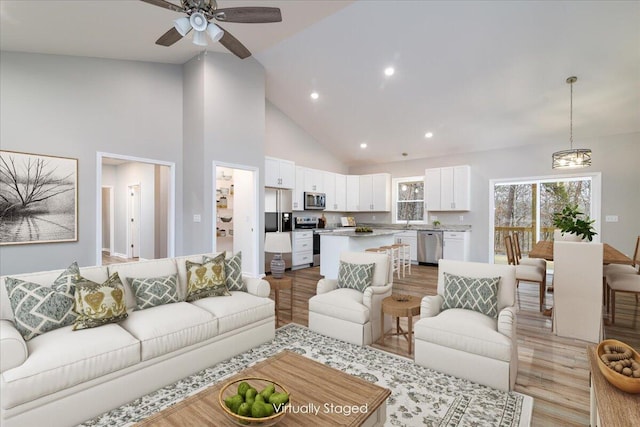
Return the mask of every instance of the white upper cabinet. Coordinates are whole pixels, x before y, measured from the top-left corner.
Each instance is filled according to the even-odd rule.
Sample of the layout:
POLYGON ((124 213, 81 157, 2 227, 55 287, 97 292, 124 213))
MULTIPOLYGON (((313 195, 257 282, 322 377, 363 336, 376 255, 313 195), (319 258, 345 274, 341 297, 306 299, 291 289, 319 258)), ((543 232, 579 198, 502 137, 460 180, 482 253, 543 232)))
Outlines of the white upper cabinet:
POLYGON ((304 191, 311 192, 324 192, 324 172, 320 170, 305 168, 304 179, 304 191))
POLYGON ((346 175, 346 211, 351 212, 358 211, 360 202, 359 195, 360 177, 356 175, 346 175))
POLYGON ((295 185, 293 191, 293 196, 292 205, 293 211, 304 211, 304 181, 305 169, 304 167, 296 166, 295 169, 295 185))
POLYGON ((466 165, 460 166, 429 169, 425 169, 425 184, 427 211, 466 211, 470 210, 470 166, 466 165))
POLYGON ((293 189, 295 185, 295 163, 291 161, 270 157, 265 157, 265 187, 272 187, 289 189, 293 189))
POLYGON ((330 211, 341 212, 346 210, 346 175, 338 174, 331 172, 324 172, 324 180, 323 185, 326 198, 326 211, 330 211))
POLYGON ((364 175, 360 176, 359 183, 359 211, 390 211, 391 205, 390 189, 391 183, 391 174, 381 173, 383 174, 364 175))

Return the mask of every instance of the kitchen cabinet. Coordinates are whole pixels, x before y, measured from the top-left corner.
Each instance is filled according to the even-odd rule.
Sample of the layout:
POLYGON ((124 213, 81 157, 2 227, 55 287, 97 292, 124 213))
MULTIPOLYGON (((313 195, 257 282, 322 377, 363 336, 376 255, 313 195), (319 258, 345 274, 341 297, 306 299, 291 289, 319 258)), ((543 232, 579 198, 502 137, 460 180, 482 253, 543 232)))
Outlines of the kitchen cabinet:
POLYGON ((407 230, 409 231, 404 231, 395 235, 395 239, 396 243, 402 243, 410 245, 410 258, 412 263, 417 263, 417 230, 407 230))
POLYGON ((289 189, 293 189, 295 185, 295 163, 291 161, 270 157, 265 157, 265 187, 271 187, 289 189))
POLYGON ((295 169, 295 185, 293 189, 292 202, 292 207, 293 211, 304 211, 304 182, 305 168, 298 166, 295 169))
POLYGON ((360 202, 359 195, 360 177, 356 175, 346 175, 346 211, 351 212, 358 211, 360 202))
POLYGON ((443 234, 443 259, 463 261, 469 261, 470 255, 470 232, 449 232, 445 231, 443 234))
POLYGON ((293 234, 292 245, 292 268, 303 266, 307 268, 308 264, 313 264, 313 231, 297 231, 292 233, 293 234))
POLYGON ((425 198, 428 211, 466 211, 470 210, 470 166, 466 165, 459 166, 429 169, 425 169, 425 198))
POLYGON ((361 175, 359 179, 359 211, 390 211, 391 205, 390 189, 391 183, 391 174, 381 173, 383 174, 361 175))
POLYGON ((317 192, 321 193, 324 192, 324 172, 320 170, 305 168, 304 175, 304 191, 309 192, 317 192))
POLYGON ((323 186, 326 197, 326 211, 342 212, 346 210, 346 175, 338 174, 331 172, 324 172, 323 186))

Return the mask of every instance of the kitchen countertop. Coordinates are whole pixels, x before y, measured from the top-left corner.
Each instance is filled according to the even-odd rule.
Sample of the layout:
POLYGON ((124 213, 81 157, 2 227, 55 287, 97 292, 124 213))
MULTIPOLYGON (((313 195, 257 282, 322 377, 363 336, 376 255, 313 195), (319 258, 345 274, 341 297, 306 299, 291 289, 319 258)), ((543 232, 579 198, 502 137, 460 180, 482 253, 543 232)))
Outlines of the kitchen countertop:
POLYGON ((408 231, 436 231, 459 232, 471 232, 471 225, 442 225, 438 227, 434 227, 433 225, 425 224, 424 225, 418 224, 412 224, 408 226, 401 224, 388 224, 364 223, 358 225, 370 227, 375 229, 377 227, 385 229, 391 229, 399 231, 397 232, 408 231))
POLYGON ((373 232, 357 232, 353 229, 339 230, 341 229, 331 231, 321 232, 322 236, 328 236, 345 237, 343 236, 352 237, 370 237, 390 235, 396 234, 400 232, 400 230, 383 228, 373 229, 373 232))

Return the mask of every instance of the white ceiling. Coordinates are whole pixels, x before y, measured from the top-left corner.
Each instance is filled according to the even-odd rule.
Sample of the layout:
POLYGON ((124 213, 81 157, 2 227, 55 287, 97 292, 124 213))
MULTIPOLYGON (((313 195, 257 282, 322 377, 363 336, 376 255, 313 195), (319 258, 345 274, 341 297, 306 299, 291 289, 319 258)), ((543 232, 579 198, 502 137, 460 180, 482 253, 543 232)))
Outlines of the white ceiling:
MULTIPOLYGON (((579 76, 574 88, 574 141, 577 148, 582 140, 640 131, 640 2, 636 1, 409 1, 219 0, 219 7, 252 5, 281 7, 284 22, 272 24, 225 24, 221 25, 245 44, 266 69, 268 99, 347 164, 383 162, 540 143, 557 143, 559 149, 569 148, 569 85, 564 82, 569 75, 579 76), (397 68, 394 76, 385 79, 383 69, 390 64, 397 68), (315 89, 321 97, 313 103, 308 96, 315 89), (434 132, 432 140, 423 138, 426 131, 434 132), (365 151, 358 147, 363 141, 369 145, 365 151)), ((179 14, 138 1, 17 1, 1 0, 0 45, 1 50, 49 53, 183 64, 202 50, 186 39, 167 49, 153 44, 179 14)), ((208 50, 223 52, 224 47, 211 45, 208 50)))

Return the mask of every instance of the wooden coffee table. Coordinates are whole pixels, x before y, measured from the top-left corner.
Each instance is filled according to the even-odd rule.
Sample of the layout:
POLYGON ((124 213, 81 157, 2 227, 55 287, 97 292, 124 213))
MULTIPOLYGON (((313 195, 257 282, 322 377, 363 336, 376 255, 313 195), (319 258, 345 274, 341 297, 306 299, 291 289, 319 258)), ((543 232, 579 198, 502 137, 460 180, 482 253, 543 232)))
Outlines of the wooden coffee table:
POLYGON ((278 426, 317 426, 321 425, 360 426, 383 426, 386 416, 386 401, 391 391, 359 378, 352 376, 298 354, 285 350, 264 361, 242 371, 140 422, 137 426, 171 427, 190 426, 235 426, 222 409, 218 400, 219 390, 228 382, 238 378, 253 376, 275 379, 290 391, 291 398, 291 412, 286 414, 278 426), (347 417, 343 408, 349 405, 351 412, 347 417), (318 408, 317 414, 309 410, 311 408, 318 408))
POLYGON ((408 354, 412 354, 413 317, 420 314, 421 298, 414 296, 408 296, 407 301, 398 301, 392 296, 382 299, 381 316, 381 331, 383 331, 380 341, 384 344, 385 338, 388 336, 393 336, 402 335, 408 340, 408 354), (384 315, 386 314, 396 318, 396 332, 392 332, 384 333, 384 315), (408 317, 408 330, 404 331, 400 325, 400 317, 408 317))

